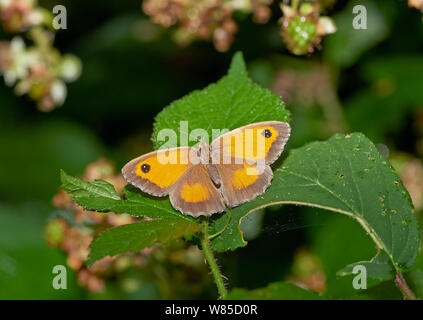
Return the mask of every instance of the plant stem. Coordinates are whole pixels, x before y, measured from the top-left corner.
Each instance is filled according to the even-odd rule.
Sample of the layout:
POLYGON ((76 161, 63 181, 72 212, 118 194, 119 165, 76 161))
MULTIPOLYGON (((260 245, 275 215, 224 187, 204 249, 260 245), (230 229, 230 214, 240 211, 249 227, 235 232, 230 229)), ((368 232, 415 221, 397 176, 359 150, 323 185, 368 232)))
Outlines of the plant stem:
POLYGON ((205 258, 210 268, 216 284, 220 297, 220 299, 224 299, 227 295, 227 291, 223 280, 223 276, 220 272, 219 267, 218 267, 214 256, 209 244, 208 233, 208 222, 206 219, 203 223, 203 234, 202 238, 201 243, 205 258))
POLYGON ((412 290, 409 288, 401 272, 399 271, 398 271, 395 278, 395 282, 398 287, 401 291, 404 297, 404 299, 411 300, 416 300, 416 297, 412 290))

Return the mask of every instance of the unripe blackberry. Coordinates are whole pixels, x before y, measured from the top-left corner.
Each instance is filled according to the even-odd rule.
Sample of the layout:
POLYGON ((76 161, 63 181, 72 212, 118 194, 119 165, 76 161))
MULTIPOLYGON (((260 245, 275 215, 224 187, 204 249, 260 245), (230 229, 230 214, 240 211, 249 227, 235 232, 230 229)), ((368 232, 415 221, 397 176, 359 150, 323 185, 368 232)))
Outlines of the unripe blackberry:
POLYGON ((302 5, 299 10, 282 4, 280 9, 283 11, 281 34, 288 49, 293 53, 297 55, 302 55, 313 52, 315 47, 319 45, 323 35, 334 32, 336 29, 332 21, 327 17, 320 17, 318 4, 311 5, 307 3, 302 5), (330 21, 330 27, 328 24, 328 18, 330 21))

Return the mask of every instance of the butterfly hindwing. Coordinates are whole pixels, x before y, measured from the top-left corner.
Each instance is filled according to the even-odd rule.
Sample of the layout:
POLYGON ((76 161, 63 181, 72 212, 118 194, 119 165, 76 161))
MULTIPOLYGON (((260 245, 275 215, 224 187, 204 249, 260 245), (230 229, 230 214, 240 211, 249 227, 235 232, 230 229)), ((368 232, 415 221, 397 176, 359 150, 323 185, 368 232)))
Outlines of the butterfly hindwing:
POLYGON ((228 207, 234 207, 248 201, 252 200, 265 191, 270 186, 273 175, 271 168, 266 164, 261 173, 255 165, 251 165, 244 162, 244 164, 236 164, 216 165, 220 176, 221 191, 223 195, 225 202, 228 207))
POLYGON ((212 180, 204 164, 199 164, 193 166, 190 170, 175 186, 170 192, 170 200, 174 208, 186 214, 197 217, 201 215, 209 216, 213 214, 213 213, 225 211, 225 205, 221 195, 212 180))

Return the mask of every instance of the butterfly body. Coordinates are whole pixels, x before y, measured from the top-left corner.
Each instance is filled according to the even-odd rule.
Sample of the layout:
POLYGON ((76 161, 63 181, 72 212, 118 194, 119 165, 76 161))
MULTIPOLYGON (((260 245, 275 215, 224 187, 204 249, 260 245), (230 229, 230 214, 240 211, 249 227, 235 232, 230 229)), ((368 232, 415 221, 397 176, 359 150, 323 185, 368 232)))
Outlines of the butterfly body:
POLYGON ((290 135, 290 128, 287 122, 267 121, 252 124, 236 129, 220 136, 211 142, 210 146, 200 141, 198 149, 194 147, 179 147, 154 151, 134 159, 123 167, 122 173, 127 182, 147 193, 156 196, 169 196, 172 206, 184 214, 196 217, 203 215, 209 216, 214 213, 226 211, 226 207, 232 208, 253 199, 264 192, 270 184, 273 176, 270 166, 280 155, 290 135))

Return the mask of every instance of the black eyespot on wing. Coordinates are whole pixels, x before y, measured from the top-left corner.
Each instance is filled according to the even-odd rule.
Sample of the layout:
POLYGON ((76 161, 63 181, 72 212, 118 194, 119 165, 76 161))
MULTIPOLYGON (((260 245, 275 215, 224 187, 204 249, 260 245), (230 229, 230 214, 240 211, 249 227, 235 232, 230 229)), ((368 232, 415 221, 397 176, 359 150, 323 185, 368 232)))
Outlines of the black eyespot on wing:
POLYGON ((263 134, 265 138, 270 138, 272 135, 271 131, 267 129, 266 129, 261 133, 263 134))
POLYGON ((151 168, 149 164, 142 164, 141 169, 143 173, 147 173, 149 172, 151 168))

